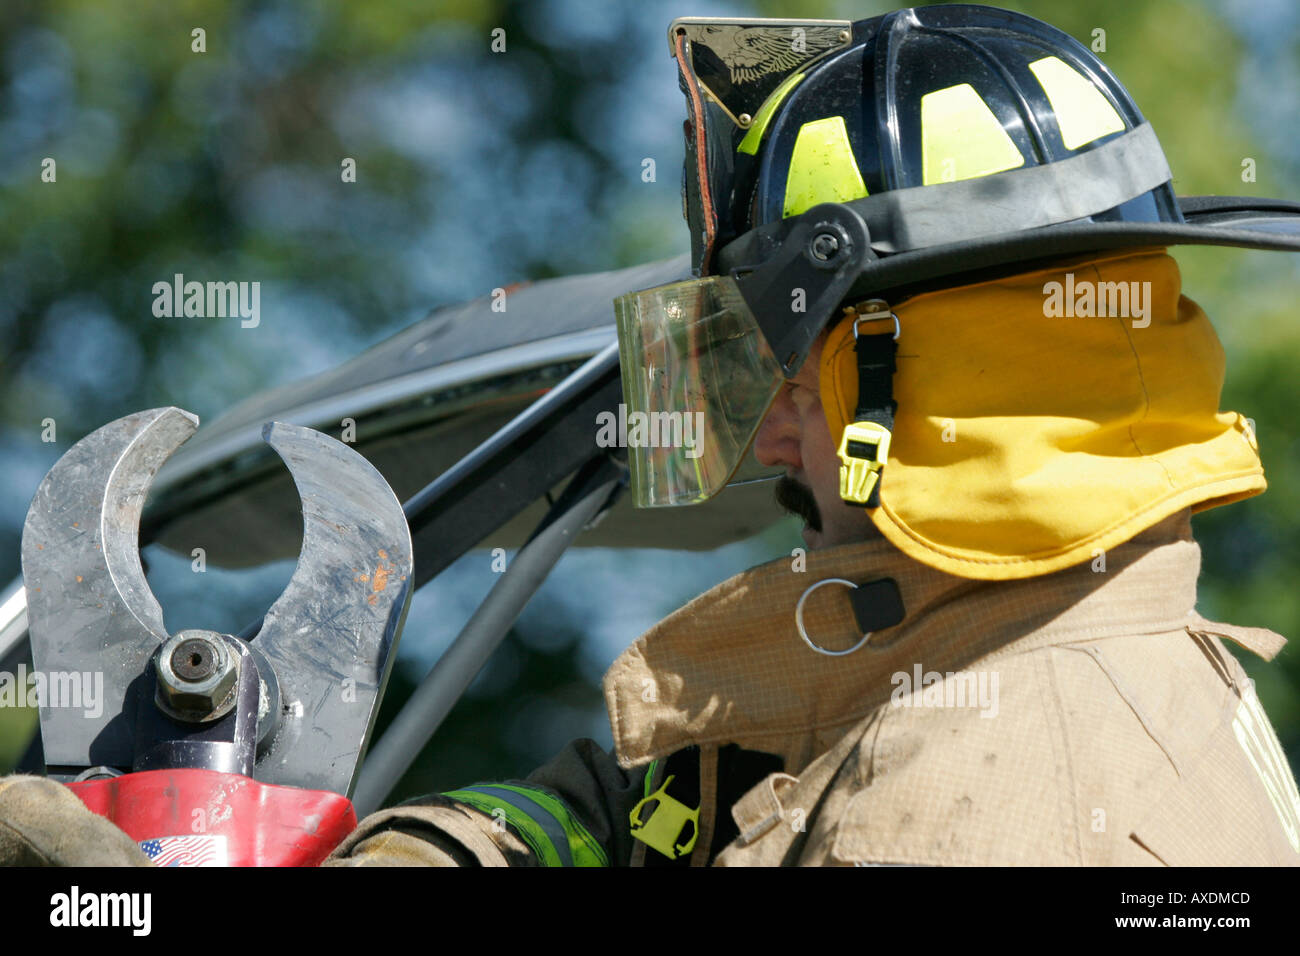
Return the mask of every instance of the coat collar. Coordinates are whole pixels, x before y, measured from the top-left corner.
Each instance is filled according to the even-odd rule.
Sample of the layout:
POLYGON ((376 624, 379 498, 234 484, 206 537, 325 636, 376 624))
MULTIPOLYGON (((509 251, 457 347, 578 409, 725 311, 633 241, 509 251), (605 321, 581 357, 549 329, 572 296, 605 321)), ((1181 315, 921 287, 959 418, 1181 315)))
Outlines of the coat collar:
MULTIPOLYGON (((952 576, 911 560, 883 539, 809 552, 802 567, 798 558, 783 558, 746 571, 712 588, 657 624, 620 655, 605 676, 604 685, 616 752, 624 767, 636 766, 688 746, 731 743, 784 755, 791 772, 889 697, 898 673, 966 670, 972 663, 1047 645, 1125 634, 1155 633, 1185 627, 1193 620, 1201 552, 1191 535, 1189 510, 1184 510, 1090 561, 1046 576, 1009 581, 982 581, 952 576), (809 587, 829 577, 861 583, 886 577, 897 581, 906 613, 902 623, 874 634, 865 646, 845 658, 815 654, 797 635, 794 607, 809 587)), ((850 647, 859 639, 844 586, 822 586, 807 599, 804 620, 811 638, 832 650, 850 647)))

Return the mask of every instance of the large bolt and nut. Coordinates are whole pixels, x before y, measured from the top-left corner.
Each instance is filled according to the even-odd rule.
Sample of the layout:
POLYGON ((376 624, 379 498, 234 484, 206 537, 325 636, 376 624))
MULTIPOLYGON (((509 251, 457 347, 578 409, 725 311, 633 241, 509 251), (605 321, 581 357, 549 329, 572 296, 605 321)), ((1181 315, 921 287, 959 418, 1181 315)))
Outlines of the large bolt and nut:
POLYGON ((181 720, 199 722, 214 720, 228 713, 235 703, 235 690, 238 679, 238 658, 231 651, 222 635, 215 632, 202 630, 185 630, 174 635, 160 648, 156 662, 157 680, 157 704, 169 715, 181 720))

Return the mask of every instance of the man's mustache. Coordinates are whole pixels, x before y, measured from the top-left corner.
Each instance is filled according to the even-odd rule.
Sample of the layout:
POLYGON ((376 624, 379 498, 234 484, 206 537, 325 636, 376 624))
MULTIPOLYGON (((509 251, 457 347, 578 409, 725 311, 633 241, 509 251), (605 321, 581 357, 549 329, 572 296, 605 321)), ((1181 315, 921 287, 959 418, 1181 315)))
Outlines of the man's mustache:
POLYGON ((822 529, 820 513, 814 497, 809 487, 787 476, 782 476, 777 482, 775 493, 777 503, 785 512, 801 517, 812 531, 821 533, 822 529))

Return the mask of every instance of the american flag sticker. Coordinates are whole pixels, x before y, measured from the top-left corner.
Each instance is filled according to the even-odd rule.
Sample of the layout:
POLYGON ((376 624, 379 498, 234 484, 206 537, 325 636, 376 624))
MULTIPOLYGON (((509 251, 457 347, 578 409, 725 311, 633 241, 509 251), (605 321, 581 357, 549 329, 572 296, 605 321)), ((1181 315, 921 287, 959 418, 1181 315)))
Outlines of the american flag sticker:
POLYGON ((140 842, 142 850, 156 866, 163 867, 181 866, 196 867, 223 867, 228 865, 226 835, 192 835, 155 838, 140 842))

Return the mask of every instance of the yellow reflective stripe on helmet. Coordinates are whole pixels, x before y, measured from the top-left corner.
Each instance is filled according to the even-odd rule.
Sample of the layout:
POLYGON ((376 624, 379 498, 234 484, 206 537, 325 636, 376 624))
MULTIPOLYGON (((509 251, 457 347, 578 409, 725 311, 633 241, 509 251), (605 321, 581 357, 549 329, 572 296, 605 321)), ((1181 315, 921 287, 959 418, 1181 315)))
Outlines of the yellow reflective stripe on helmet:
POLYGON ((495 784, 470 787, 442 794, 496 817, 499 810, 545 866, 609 866, 608 858, 600 844, 560 800, 537 788, 527 788, 504 784, 495 784))
POLYGON ((784 217, 795 216, 822 202, 846 202, 868 196, 868 191, 863 181, 849 141, 843 116, 833 116, 803 124, 797 136, 788 170, 783 213, 784 217))
POLYGON ((1024 158, 986 103, 968 82, 927 93, 921 99, 923 185, 929 185, 975 178, 1023 166, 1024 158))
POLYGON ((1072 150, 1110 133, 1123 131, 1127 127, 1115 109, 1093 82, 1055 56, 1048 56, 1028 64, 1046 94, 1056 117, 1065 146, 1072 150))
POLYGON ((759 108, 745 136, 737 148, 738 152, 756 155, 766 128, 777 108, 795 86, 804 78, 805 74, 801 72, 787 77, 768 97, 759 108))

